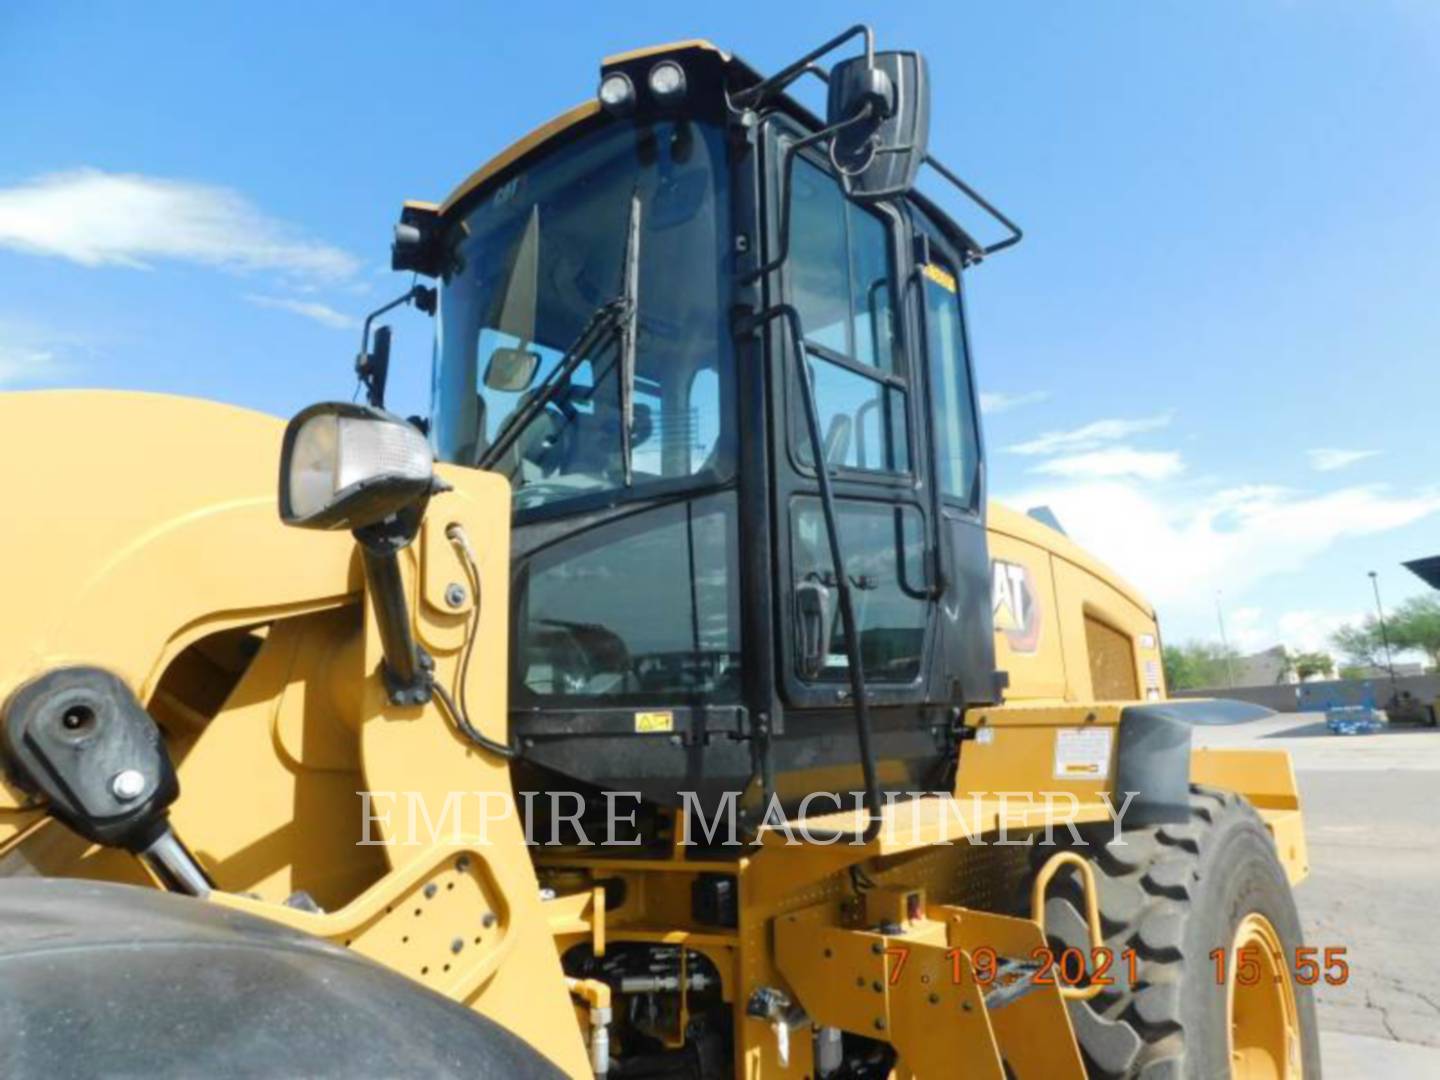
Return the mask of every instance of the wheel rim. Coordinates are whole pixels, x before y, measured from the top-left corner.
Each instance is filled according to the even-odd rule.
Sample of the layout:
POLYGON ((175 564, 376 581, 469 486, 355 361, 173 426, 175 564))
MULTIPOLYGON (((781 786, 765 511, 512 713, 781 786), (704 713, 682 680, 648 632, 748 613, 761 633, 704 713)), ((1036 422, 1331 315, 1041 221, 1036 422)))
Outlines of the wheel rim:
POLYGON ((1298 1080, 1302 1075, 1299 1020, 1292 974, 1280 937, 1266 917, 1252 912, 1241 921, 1233 940, 1227 974, 1227 1009, 1231 1071, 1234 1080, 1298 1080))

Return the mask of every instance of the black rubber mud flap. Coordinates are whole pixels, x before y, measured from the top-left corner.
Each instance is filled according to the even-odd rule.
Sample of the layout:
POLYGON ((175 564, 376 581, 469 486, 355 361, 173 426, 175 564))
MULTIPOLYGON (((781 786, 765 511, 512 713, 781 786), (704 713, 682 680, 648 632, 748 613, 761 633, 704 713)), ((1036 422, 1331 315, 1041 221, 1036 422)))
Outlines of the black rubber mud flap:
POLYGON ((1172 700, 1134 705, 1122 709, 1117 740, 1117 764, 1114 788, 1117 804, 1126 806, 1124 819, 1127 827, 1187 823, 1190 814, 1189 795, 1191 737, 1194 727, 1228 726, 1274 714, 1272 710, 1233 700, 1172 700), (1128 806, 1124 801, 1133 794, 1128 806))
POLYGON ((136 887, 61 879, 19 878, 0 881, 0 1076, 13 1080, 106 1076, 151 1077, 493 1077, 508 1080, 553 1080, 564 1075, 535 1049, 492 1022, 343 948, 262 919, 197 900, 136 887))

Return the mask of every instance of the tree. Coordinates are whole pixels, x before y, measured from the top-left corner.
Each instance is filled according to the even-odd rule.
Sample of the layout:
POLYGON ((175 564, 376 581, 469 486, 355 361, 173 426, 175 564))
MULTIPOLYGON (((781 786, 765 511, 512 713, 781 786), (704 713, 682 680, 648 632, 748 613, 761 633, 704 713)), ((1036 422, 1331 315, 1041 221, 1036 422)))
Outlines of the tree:
POLYGON ((1325 652, 1293 652, 1283 645, 1276 648, 1279 660, 1279 668, 1276 678, 1276 684, 1286 682, 1292 674, 1297 680, 1302 682, 1316 675, 1332 673, 1334 666, 1333 660, 1325 652))
POLYGON ((1331 635, 1331 642, 1344 657, 1349 668, 1375 668, 1383 666, 1383 645, 1378 624, 1373 616, 1367 616, 1361 624, 1344 624, 1331 635))
POLYGON ((1298 679, 1302 682, 1316 675, 1330 675, 1334 670, 1334 663, 1331 657, 1323 652, 1300 652, 1292 657, 1294 671, 1298 679))
POLYGON ((1440 667, 1440 594, 1433 593, 1410 598, 1397 607, 1393 615, 1388 621, 1388 630, 1392 647, 1398 651, 1416 651, 1425 654, 1432 666, 1440 667))
POLYGON ((1162 650, 1167 685, 1170 690, 1198 689, 1222 687, 1230 685, 1233 662, 1239 654, 1234 648, 1211 642, 1192 641, 1179 645, 1168 645, 1162 650))

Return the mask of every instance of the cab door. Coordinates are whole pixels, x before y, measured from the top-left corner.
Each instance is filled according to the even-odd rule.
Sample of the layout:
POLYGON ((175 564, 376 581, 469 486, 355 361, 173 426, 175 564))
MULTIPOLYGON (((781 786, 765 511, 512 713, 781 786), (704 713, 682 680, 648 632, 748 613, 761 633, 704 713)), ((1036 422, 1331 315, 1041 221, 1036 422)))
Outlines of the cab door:
MULTIPOLYGON (((849 694, 847 650, 838 613, 837 583, 830 556, 796 364, 809 365, 823 440, 823 466, 830 471, 840 534, 856 615, 860 654, 879 737, 892 740, 883 752, 891 761, 934 752, 933 737, 921 733, 928 721, 915 707, 925 701, 937 606, 933 560, 934 522, 926 488, 916 352, 911 349, 902 300, 909 256, 903 207, 862 206, 845 199, 823 156, 797 158, 790 183, 790 249, 779 282, 780 298, 796 308, 804 332, 804 357, 797 357, 788 337, 778 341, 784 362, 772 366, 774 508, 779 634, 779 686, 788 711, 845 704, 849 694)), ((832 717, 847 733, 853 725, 848 709, 832 717)))

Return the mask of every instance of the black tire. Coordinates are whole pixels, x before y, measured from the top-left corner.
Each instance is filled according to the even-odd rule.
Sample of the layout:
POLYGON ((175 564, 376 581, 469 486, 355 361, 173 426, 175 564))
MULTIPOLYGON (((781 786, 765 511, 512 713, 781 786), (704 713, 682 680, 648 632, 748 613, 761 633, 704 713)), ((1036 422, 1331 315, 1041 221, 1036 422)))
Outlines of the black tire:
POLYGON ((562 1073, 534 1048, 493 1022, 341 947, 272 922, 202 901, 132 886, 64 879, 14 878, 0 882, 0 1075, 9 1080, 81 1080, 97 1076, 144 1077, 150 1080, 386 1077, 483 1078, 487 1080, 562 1080, 562 1073))
MULTIPOLYGON (((1116 845, 1110 825, 1086 835, 1087 844, 1073 849, 1091 862, 1096 873, 1103 933, 1116 962, 1109 973, 1115 983, 1088 1002, 1071 1001, 1068 1008, 1090 1077, 1163 1080, 1230 1076, 1225 988, 1217 980, 1211 949, 1230 946, 1240 921, 1253 912, 1264 915, 1276 929, 1290 959, 1303 940, 1295 903, 1268 831, 1246 799, 1229 792, 1192 786, 1189 823, 1127 830, 1116 845), (1123 953, 1135 949, 1137 981, 1131 986, 1123 953)), ((1052 948, 1090 950, 1078 873, 1069 868, 1058 873, 1047 892, 1046 929, 1052 948)), ((1311 988, 1294 982, 1301 1033, 1301 1056, 1305 1080, 1320 1076, 1319 1046, 1311 988)), ((1058 848, 1038 845, 1032 851, 1036 871, 1058 848)), ((1060 828, 1056 840, 1070 835, 1060 828)))

